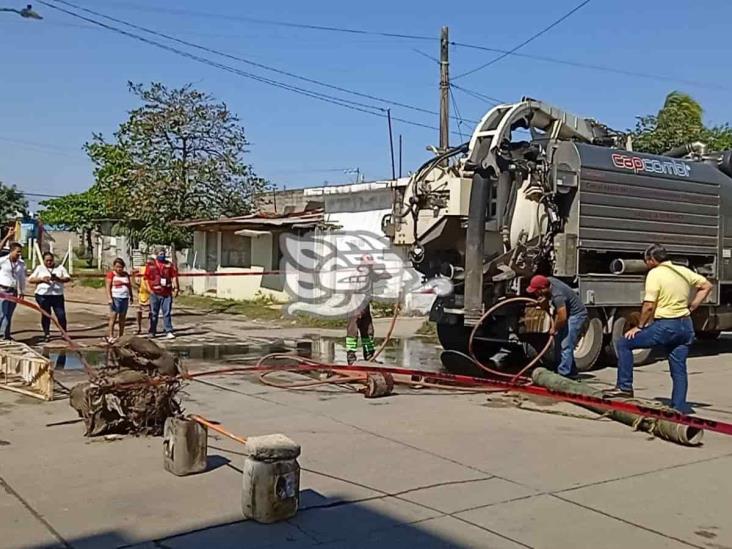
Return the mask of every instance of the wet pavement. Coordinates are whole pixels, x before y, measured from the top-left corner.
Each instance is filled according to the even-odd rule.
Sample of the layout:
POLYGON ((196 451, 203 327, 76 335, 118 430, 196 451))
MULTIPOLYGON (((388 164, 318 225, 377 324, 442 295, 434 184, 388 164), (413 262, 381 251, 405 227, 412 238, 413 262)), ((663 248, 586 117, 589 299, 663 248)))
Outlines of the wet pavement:
MULTIPOLYGON (((212 364, 247 362, 270 353, 295 351, 296 343, 279 339, 268 341, 259 339, 248 343, 178 343, 163 345, 170 351, 183 360, 188 367, 212 364)), ((443 370, 439 358, 441 347, 431 339, 415 337, 391 339, 379 357, 379 362, 393 366, 436 372, 443 370)), ((83 358, 90 367, 103 367, 107 362, 107 350, 103 348, 88 348, 77 351, 54 348, 46 348, 41 351, 54 365, 57 372, 84 369, 83 358)), ((324 362, 345 364, 346 360, 346 351, 343 338, 319 336, 299 341, 309 344, 310 352, 305 355, 324 362)), ((382 343, 384 339, 375 339, 377 349, 382 343)))

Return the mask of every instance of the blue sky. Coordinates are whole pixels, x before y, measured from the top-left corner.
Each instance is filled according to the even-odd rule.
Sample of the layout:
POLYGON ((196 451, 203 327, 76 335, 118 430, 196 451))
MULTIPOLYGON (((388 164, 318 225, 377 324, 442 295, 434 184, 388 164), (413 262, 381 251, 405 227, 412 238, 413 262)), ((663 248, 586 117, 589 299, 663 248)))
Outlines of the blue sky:
MULTIPOLYGON (((391 174, 385 119, 327 104, 189 60, 90 25, 36 3, 35 9, 46 18, 42 21, 25 20, 13 14, 0 13, 0 43, 2 75, 0 82, 0 179, 31 193, 57 194, 85 190, 92 182, 91 166, 80 147, 95 131, 110 136, 135 103, 125 83, 159 81, 174 86, 190 83, 226 102, 242 120, 251 143, 249 160, 259 174, 289 188, 350 180, 340 169, 360 168, 368 180, 391 174)), ((288 28, 239 20, 234 16, 439 37, 440 26, 449 25, 451 40, 508 50, 577 5, 579 0, 465 3, 449 9, 435 0, 388 2, 299 1, 257 2, 177 0, 77 0, 77 4, 191 41, 314 79, 431 110, 438 108, 438 66, 415 50, 439 56, 439 43, 288 28), (167 9, 206 12, 209 16, 163 12, 167 9)), ((691 94, 704 105, 707 123, 732 122, 729 106, 732 93, 732 72, 726 69, 732 47, 728 39, 732 4, 726 0, 592 1, 564 22, 525 47, 520 52, 699 82, 658 81, 555 64, 511 56, 455 83, 510 102, 526 95, 544 100, 577 114, 592 117, 620 130, 632 126, 636 115, 657 111, 667 92, 678 88, 691 94)), ((394 131, 404 139, 404 171, 414 168, 429 156, 424 147, 438 142, 437 131, 394 123, 394 131)), ((451 49, 451 73, 459 74, 495 57, 493 53, 457 47, 451 49)), ((455 98, 463 118, 476 120, 492 106, 455 90, 455 98)), ((204 53, 212 59, 291 84, 371 104, 377 103, 277 76, 204 53)), ((392 115, 436 126, 436 116, 393 107, 392 115)), ((22 7, 26 0, 0 0, 0 7, 22 7)), ((467 122, 461 128, 468 135, 473 128, 467 122)))

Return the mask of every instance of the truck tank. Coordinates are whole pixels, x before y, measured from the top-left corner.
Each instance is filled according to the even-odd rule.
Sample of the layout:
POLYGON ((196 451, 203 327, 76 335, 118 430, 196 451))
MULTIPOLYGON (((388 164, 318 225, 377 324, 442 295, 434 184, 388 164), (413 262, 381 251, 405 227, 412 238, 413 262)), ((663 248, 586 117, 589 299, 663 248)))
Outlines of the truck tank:
MULTIPOLYGON (((698 337, 713 338, 732 324, 732 152, 708 153, 701 144, 679 147, 664 157, 633 152, 627 137, 591 119, 581 118, 527 97, 519 103, 499 106, 486 113, 467 144, 442 152, 415 172, 408 185, 396 191, 392 215, 385 221, 384 230, 396 245, 409 247, 413 266, 426 277, 450 277, 455 293, 437 299, 430 314, 443 348, 466 352, 469 334, 487 308, 503 299, 524 293, 531 275, 538 273, 559 277, 575 289, 590 312, 590 322, 574 353, 580 370, 614 361, 613 340, 622 335, 640 309, 645 273, 641 252, 653 242, 665 245, 675 261, 688 266, 714 283, 714 292, 693 317, 698 337)), ((500 367, 517 355, 529 355, 546 341, 547 319, 539 312, 518 306, 506 308, 478 328, 474 342, 478 357, 500 367)), ((649 351, 636 351, 637 364, 649 359, 649 351)))

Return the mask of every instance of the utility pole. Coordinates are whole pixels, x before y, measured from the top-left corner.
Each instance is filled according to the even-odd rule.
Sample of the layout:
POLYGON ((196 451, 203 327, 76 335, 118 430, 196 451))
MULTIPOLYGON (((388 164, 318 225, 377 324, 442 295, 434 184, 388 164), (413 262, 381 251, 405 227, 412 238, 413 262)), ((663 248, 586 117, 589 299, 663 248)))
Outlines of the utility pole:
POLYGON ((440 52, 440 134, 439 147, 441 151, 446 151, 449 147, 449 93, 450 89, 449 76, 449 44, 448 27, 444 26, 441 30, 440 52))

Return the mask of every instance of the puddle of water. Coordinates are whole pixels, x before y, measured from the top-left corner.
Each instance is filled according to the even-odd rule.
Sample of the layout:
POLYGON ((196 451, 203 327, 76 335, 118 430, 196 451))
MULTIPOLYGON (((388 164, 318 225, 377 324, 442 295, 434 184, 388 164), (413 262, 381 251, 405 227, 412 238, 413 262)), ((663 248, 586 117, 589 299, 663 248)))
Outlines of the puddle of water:
MULTIPOLYGON (((444 371, 439 357, 442 349, 438 344, 419 338, 403 338, 401 339, 392 339, 377 360, 385 365, 432 372, 444 371)), ((313 339, 313 356, 325 362, 346 363, 345 338, 320 337, 313 339)), ((363 361, 362 348, 357 351, 358 360, 363 361)), ((377 349, 384 340, 375 339, 377 349)))
MULTIPOLYGON (((259 342, 251 344, 227 343, 189 344, 176 344, 166 348, 185 361, 206 362, 224 362, 235 363, 240 360, 256 357, 275 352, 292 351, 283 342, 263 343, 259 342)), ((383 363, 393 366, 436 372, 442 370, 439 356, 441 349, 438 345, 419 338, 392 339, 377 360, 383 363)), ((55 370, 79 370, 84 368, 81 356, 92 367, 100 367, 106 364, 106 349, 87 349, 75 351, 47 349, 42 353, 55 365, 55 370)), ((312 339, 312 357, 330 363, 346 363, 345 338, 317 337, 312 339)), ((357 356, 362 360, 362 353, 360 348, 357 356)), ((376 339, 376 346, 379 347, 382 341, 376 339)))

